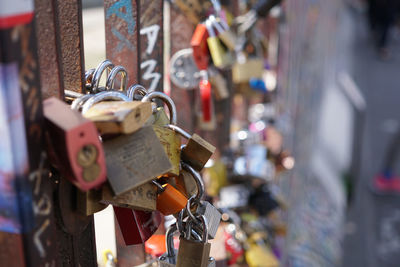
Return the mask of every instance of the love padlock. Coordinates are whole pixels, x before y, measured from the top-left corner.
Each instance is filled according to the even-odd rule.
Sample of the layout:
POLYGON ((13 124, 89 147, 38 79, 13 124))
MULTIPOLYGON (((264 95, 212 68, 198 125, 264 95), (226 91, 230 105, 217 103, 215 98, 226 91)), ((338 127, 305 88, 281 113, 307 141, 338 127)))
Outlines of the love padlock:
POLYGON ((113 206, 114 211, 118 224, 119 224, 124 241, 127 246, 129 245, 142 244, 152 236, 157 230, 162 220, 160 213, 156 211, 150 212, 134 210, 132 209, 113 206))
POLYGON ((164 126, 175 131, 188 140, 187 144, 183 146, 181 153, 181 157, 182 161, 186 162, 196 170, 201 171, 214 152, 215 152, 216 148, 201 137, 196 134, 191 135, 179 127, 175 125, 171 124, 164 126))
POLYGON ((162 185, 158 181, 153 180, 154 185, 156 185, 158 189, 157 204, 157 210, 161 212, 165 216, 177 213, 186 207, 188 200, 182 193, 171 185, 167 183, 162 185))
MULTIPOLYGON (((180 147, 180 136, 174 131, 168 128, 158 125, 153 125, 152 127, 160 141, 173 167, 170 172, 169 172, 164 175, 171 176, 179 176, 180 147)), ((173 125, 177 125, 177 114, 175 105, 173 101, 170 97, 163 93, 159 92, 152 92, 143 97, 142 102, 149 102, 156 99, 160 99, 167 105, 170 112, 170 119, 169 123, 173 125)), ((155 111, 158 112, 164 112, 162 111, 155 111)))
POLYGON ((199 70, 207 70, 210 56, 209 55, 209 51, 207 41, 209 34, 205 25, 205 24, 201 23, 197 24, 196 28, 192 37, 190 44, 193 50, 193 59, 199 70))
POLYGON ((62 175, 73 183, 83 191, 98 187, 106 181, 106 169, 105 156, 98 135, 95 125, 90 120, 86 119, 78 112, 72 109, 62 101, 54 97, 43 100, 44 113, 47 135, 48 146, 47 146, 52 164, 60 171, 62 175))

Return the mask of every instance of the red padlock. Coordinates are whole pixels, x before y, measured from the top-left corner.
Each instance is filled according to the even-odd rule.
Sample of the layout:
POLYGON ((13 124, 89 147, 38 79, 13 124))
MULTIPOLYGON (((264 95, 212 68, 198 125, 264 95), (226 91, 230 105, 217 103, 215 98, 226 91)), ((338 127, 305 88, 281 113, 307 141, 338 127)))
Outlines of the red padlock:
POLYGON ((193 55, 194 61, 199 69, 200 70, 206 70, 208 67, 210 57, 209 52, 207 41, 209 34, 205 25, 203 24, 198 24, 192 37, 191 42, 191 46, 193 50, 193 55))
POLYGON ((91 121, 85 118, 77 111, 73 110, 64 102, 54 97, 43 100, 44 115, 46 124, 47 145, 50 162, 60 171, 61 175, 69 180, 83 191, 98 187, 106 181, 106 172, 105 157, 102 145, 101 145, 95 124, 91 121))
MULTIPOLYGON (((199 84, 201 100, 201 104, 202 110, 203 121, 207 122, 211 121, 212 111, 212 106, 211 89, 211 85, 207 77, 207 73, 204 74, 206 75, 201 75, 204 77, 200 80, 199 84)), ((204 72, 206 71, 201 71, 204 72)))
POLYGON ((162 220, 161 214, 157 211, 150 212, 135 210, 132 209, 113 206, 115 215, 119 225, 126 245, 130 245, 141 244, 148 240, 157 230, 162 220))

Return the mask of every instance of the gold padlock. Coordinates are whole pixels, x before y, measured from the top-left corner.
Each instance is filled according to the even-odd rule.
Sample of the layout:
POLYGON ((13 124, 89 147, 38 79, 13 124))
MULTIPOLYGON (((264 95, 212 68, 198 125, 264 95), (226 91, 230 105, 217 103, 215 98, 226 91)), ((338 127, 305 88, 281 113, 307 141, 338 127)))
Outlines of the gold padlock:
MULTIPOLYGON (((170 172, 169 172, 164 175, 171 176, 179 176, 180 149, 181 142, 180 141, 180 137, 175 131, 159 125, 165 122, 165 118, 166 116, 163 110, 160 109, 155 112, 158 113, 158 119, 154 121, 155 125, 152 126, 154 130, 168 157, 173 167, 170 172)), ((143 97, 142 102, 149 102, 155 99, 160 99, 167 105, 170 112, 170 118, 168 122, 173 125, 176 125, 177 121, 176 114, 176 108, 174 103, 170 97, 163 93, 159 92, 152 92, 143 97)))
POLYGON ((102 187, 101 198, 100 202, 104 204, 110 204, 116 206, 138 210, 151 211, 156 210, 157 192, 157 188, 151 183, 145 183, 125 193, 118 195, 114 195, 111 188, 109 184, 106 184, 102 187))
POLYGON ((213 23, 209 20, 208 19, 205 23, 209 36, 207 39, 207 42, 211 56, 213 62, 215 66, 219 68, 223 68, 229 65, 229 56, 227 52, 222 45, 213 28, 213 23))

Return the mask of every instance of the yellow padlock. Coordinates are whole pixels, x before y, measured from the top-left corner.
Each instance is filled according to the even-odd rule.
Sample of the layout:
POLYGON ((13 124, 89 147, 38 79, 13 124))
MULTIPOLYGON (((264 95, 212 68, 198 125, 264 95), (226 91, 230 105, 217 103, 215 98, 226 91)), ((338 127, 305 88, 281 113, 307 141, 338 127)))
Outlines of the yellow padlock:
POLYGON ((229 57, 227 52, 222 45, 220 39, 217 37, 215 32, 213 28, 213 24, 212 21, 208 20, 205 23, 209 36, 207 39, 207 42, 211 56, 213 62, 215 66, 219 68, 223 68, 227 66, 229 63, 229 57))

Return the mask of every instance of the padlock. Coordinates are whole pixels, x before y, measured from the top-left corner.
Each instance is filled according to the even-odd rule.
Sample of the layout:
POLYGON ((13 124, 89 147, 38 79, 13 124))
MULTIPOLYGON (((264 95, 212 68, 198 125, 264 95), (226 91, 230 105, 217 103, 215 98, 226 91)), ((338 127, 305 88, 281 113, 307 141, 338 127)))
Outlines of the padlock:
POLYGON ((184 169, 181 169, 179 177, 175 177, 175 186, 179 191, 184 193, 187 198, 189 198, 194 195, 198 195, 198 187, 195 180, 194 179, 190 173, 184 169))
POLYGON ((82 215, 89 216, 106 208, 108 206, 101 203, 100 202, 102 193, 102 189, 92 189, 85 192, 83 192, 79 190, 77 190, 77 209, 82 215))
POLYGON ((108 90, 114 90, 115 80, 118 74, 122 75, 121 76, 120 88, 116 90, 118 90, 124 92, 125 94, 127 90, 126 89, 128 77, 128 74, 126 70, 123 66, 118 66, 120 65, 113 67, 107 78, 105 87, 107 91, 108 90))
POLYGON ((181 89, 191 90, 198 87, 199 77, 199 70, 195 62, 193 55, 193 48, 185 48, 187 49, 182 49, 176 52, 170 59, 169 76, 172 83, 181 89))
POLYGON ((98 187, 106 181, 106 167, 105 158, 102 145, 101 145, 95 125, 91 121, 84 118, 79 112, 70 109, 68 105, 55 97, 51 97, 43 101, 44 112, 47 134, 49 154, 53 164, 57 167, 64 177, 68 179, 83 191, 98 187))
POLYGON ((187 163, 191 165, 196 171, 201 171, 213 153, 215 152, 216 148, 201 137, 196 134, 191 135, 179 127, 175 125, 170 124, 165 126, 166 127, 171 129, 180 134, 180 135, 188 140, 187 144, 182 148, 181 153, 181 157, 182 161, 187 163))
POLYGON ((193 50, 193 59, 199 70, 205 70, 208 68, 209 60, 209 51, 207 41, 209 34, 205 25, 205 24, 201 23, 197 24, 196 28, 192 37, 190 44, 193 50))
POLYGON ((209 80, 211 84, 212 91, 214 94, 216 100, 220 101, 229 98, 230 95, 226 80, 220 72, 214 68, 209 67, 208 71, 209 75, 209 80))
POLYGON ((223 42, 226 47, 231 50, 234 51, 238 43, 237 37, 235 35, 233 31, 231 31, 227 23, 220 19, 218 19, 214 16, 210 14, 209 19, 213 24, 213 25, 216 29, 217 30, 219 39, 223 42))
POLYGON ((172 267, 176 266, 177 255, 177 251, 174 247, 174 243, 173 238, 174 234, 177 230, 177 226, 178 225, 174 224, 170 226, 166 232, 166 246, 167 252, 160 256, 157 261, 158 265, 158 267, 172 267))
POLYGON ((151 181, 155 178, 171 171, 172 167, 171 163, 152 126, 141 128, 132 134, 128 135, 124 135, 105 141, 103 145, 106 157, 107 173, 107 178, 116 196, 119 195, 151 181))
POLYGON ((226 50, 225 50, 220 41, 213 28, 213 24, 210 20, 206 20, 205 24, 208 32, 209 33, 209 37, 207 38, 207 42, 211 57, 214 65, 219 68, 223 68, 227 66, 229 63, 229 57, 226 50))
POLYGON ((199 216, 203 228, 202 235, 202 241, 196 241, 180 237, 180 241, 177 258, 177 262, 176 267, 190 267, 194 266, 203 267, 207 267, 209 263, 209 257, 211 245, 208 241, 208 236, 207 221, 205 216, 199 216))
POLYGON ((137 210, 151 211, 155 211, 157 208, 157 188, 151 183, 146 183, 135 188, 125 193, 118 195, 114 195, 111 188, 109 184, 103 184, 101 195, 100 202, 106 204, 110 204, 114 206, 129 208, 137 210))
POLYGON ((211 94, 211 84, 208 79, 208 76, 207 71, 203 70, 201 71, 200 72, 202 77, 199 83, 200 94, 201 100, 201 107, 202 111, 203 121, 207 122, 211 121, 212 114, 213 110, 213 104, 211 94))
MULTIPOLYGON (((165 127, 158 125, 153 125, 153 129, 164 148, 166 154, 167 154, 170 161, 173 167, 166 175, 171 177, 172 176, 179 176, 180 147, 181 143, 180 141, 180 137, 175 131, 165 127)), ((163 93, 159 92, 152 92, 143 97, 142 102, 149 102, 155 99, 160 99, 167 105, 170 112, 170 119, 169 123, 176 125, 177 120, 176 115, 176 108, 174 103, 170 97, 163 93)), ((156 123, 161 123, 161 120, 157 120, 156 123)), ((155 112, 163 112, 163 110, 158 110, 155 112)), ((163 116, 162 114, 158 116, 163 116)))
POLYGON ((120 227, 123 238, 126 246, 131 245, 142 244, 152 236, 157 230, 162 220, 161 214, 157 211, 150 212, 135 210, 132 209, 113 206, 115 216, 120 227))
POLYGON ((207 225, 208 233, 210 239, 214 238, 217 232, 220 222, 221 218, 221 214, 216 207, 207 201, 201 200, 202 196, 204 193, 204 184, 199 173, 194 170, 191 166, 185 163, 182 163, 182 168, 188 171, 192 176, 195 180, 198 186, 199 194, 194 197, 189 198, 186 209, 189 216, 192 220, 196 221, 196 217, 194 214, 199 215, 204 215, 208 223, 207 225), (194 213, 193 215, 193 211, 194 209, 194 213))
POLYGON ((96 68, 92 75, 91 83, 90 84, 90 88, 89 92, 93 94, 96 93, 107 90, 105 86, 103 87, 99 87, 101 77, 105 70, 106 70, 109 72, 111 72, 114 67, 114 64, 110 61, 106 59, 107 60, 102 61, 96 68))
POLYGON ((97 128, 102 135, 107 134, 129 134, 134 132, 141 128, 152 114, 152 108, 150 103, 146 103, 139 101, 130 101, 127 96, 120 92, 110 91, 106 91, 97 94, 86 101, 82 108, 82 113, 84 117, 90 119, 95 123, 97 128), (121 101, 103 101, 108 99, 117 100, 123 100, 121 101))
POLYGON ((239 59, 244 57, 243 55, 239 55, 237 60, 234 64, 232 70, 232 78, 234 83, 240 83, 249 82, 251 78, 261 79, 263 74, 264 66, 263 60, 261 58, 255 57, 245 59, 239 59))
POLYGON ((157 194, 157 210, 161 212, 165 216, 177 213, 186 207, 188 200, 182 193, 171 185, 167 183, 162 185, 158 181, 152 180, 153 184, 157 186, 158 190, 157 194))

